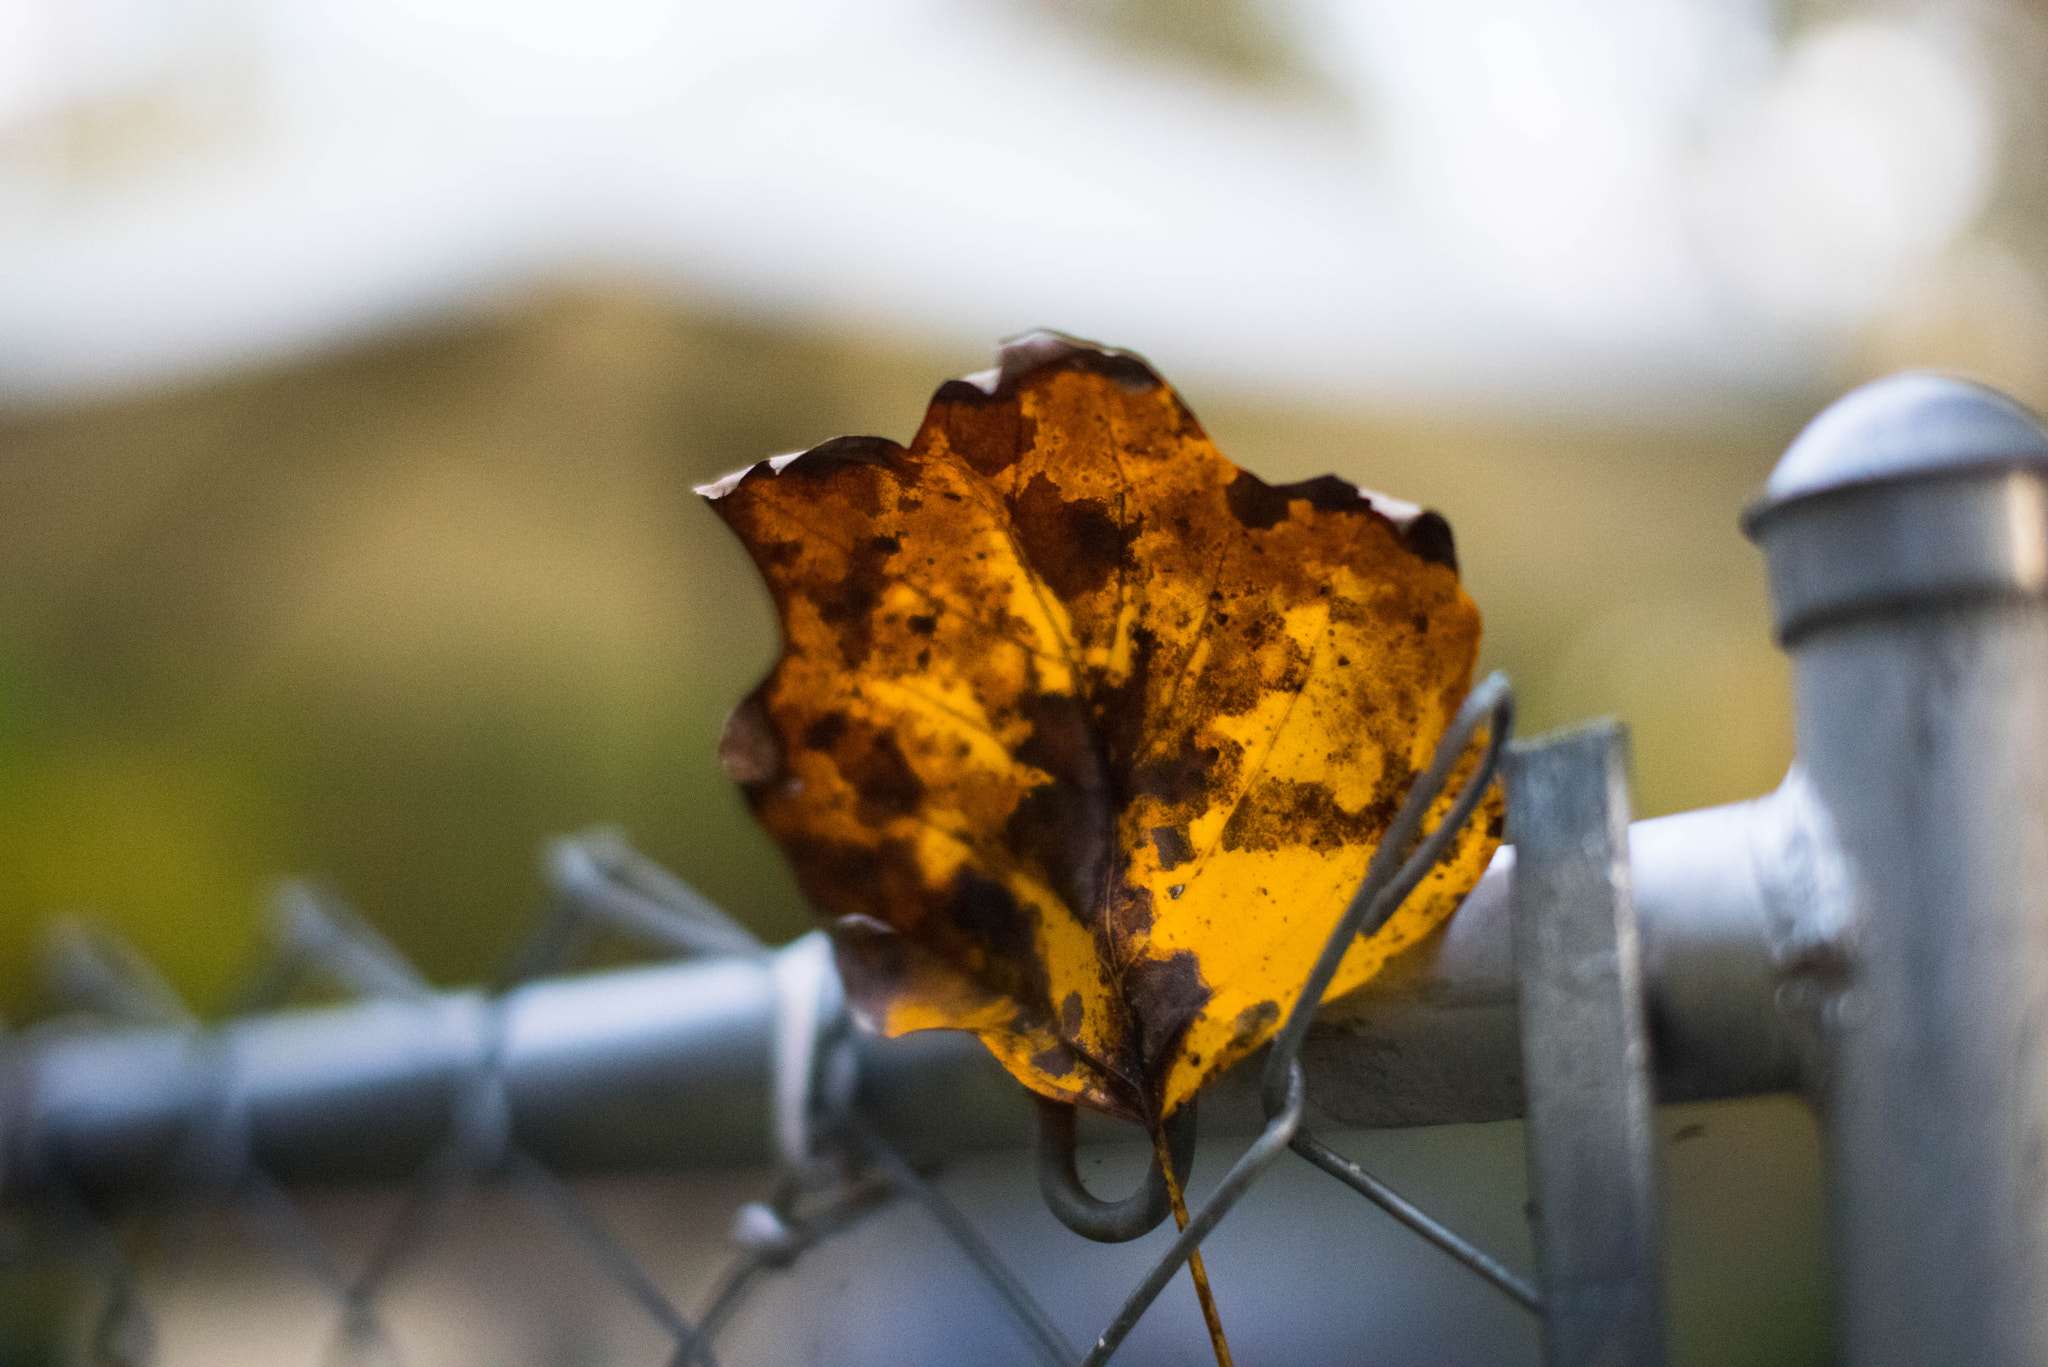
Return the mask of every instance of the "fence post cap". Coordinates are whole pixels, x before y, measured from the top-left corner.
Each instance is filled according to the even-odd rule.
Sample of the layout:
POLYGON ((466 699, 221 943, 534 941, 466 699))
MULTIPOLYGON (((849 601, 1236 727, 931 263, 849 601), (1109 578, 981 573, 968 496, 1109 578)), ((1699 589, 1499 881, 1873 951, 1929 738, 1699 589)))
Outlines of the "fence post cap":
POLYGON ((1743 530, 1767 552, 1778 640, 1789 648, 1814 629, 1850 618, 2018 596, 2037 601, 2048 596, 2048 434, 2026 407, 1988 387, 1936 373, 1906 372, 1863 386, 1829 406, 1794 440, 1767 483, 1763 497, 1744 514, 1743 530))
POLYGON ((1788 501, 1850 485, 1994 464, 2048 464, 2048 434, 2033 413, 2011 398, 1984 385, 1937 373, 1908 371, 1865 384, 1834 402, 1803 429, 1777 464, 1750 519, 1788 501))

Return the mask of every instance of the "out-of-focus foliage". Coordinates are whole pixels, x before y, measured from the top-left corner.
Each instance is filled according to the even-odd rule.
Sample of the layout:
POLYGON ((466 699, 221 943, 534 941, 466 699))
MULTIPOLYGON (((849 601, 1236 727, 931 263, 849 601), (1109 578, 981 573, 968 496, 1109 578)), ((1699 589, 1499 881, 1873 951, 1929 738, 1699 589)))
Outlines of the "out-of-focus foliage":
POLYGON ((1220 79, 1299 97, 1304 93, 1334 97, 1307 56, 1298 26, 1278 6, 1256 0, 1034 0, 1034 6, 1058 23, 1085 34, 1121 56, 1141 62, 1184 64, 1220 79))

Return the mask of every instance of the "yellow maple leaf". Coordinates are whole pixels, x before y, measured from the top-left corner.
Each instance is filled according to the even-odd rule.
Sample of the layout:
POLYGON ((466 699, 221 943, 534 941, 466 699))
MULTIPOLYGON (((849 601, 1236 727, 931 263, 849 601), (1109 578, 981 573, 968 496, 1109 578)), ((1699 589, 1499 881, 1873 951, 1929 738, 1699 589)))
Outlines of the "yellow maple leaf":
MULTIPOLYGON (((941 387, 909 448, 878 438, 844 438, 756 465, 700 490, 746 545, 773 594, 785 637, 780 661, 729 720, 720 756, 832 929, 850 998, 865 1022, 888 1036, 935 1026, 973 1030, 1027 1087, 1156 1126, 1212 1076, 1264 1043, 1285 1016, 1402 800, 1471 685, 1480 617, 1458 581, 1450 534, 1442 518, 1329 477, 1273 487, 1224 459, 1174 392, 1138 357, 1042 332, 1005 346, 998 369, 941 387)), ((1347 953, 1325 999, 1353 989, 1454 911, 1499 844, 1498 793, 1397 913, 1347 953)))

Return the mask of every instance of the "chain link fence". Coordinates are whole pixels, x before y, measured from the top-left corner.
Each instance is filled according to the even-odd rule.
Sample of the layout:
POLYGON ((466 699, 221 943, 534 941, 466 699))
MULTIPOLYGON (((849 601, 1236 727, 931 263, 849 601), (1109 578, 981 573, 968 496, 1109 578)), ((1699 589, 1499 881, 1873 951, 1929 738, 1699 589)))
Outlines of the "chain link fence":
MULTIPOLYGON (((429 1254, 464 1198, 487 1186, 549 1225, 578 1266, 632 1305, 663 1342, 660 1359, 676 1367, 718 1363, 720 1336, 774 1275, 891 1206, 914 1208, 972 1272, 1040 1363, 1107 1362, 1160 1291, 1264 1171, 1290 1145, 1529 1310, 1538 1303, 1530 1284, 1302 1129, 1303 1077, 1296 1058, 1309 1016, 1345 944, 1385 920, 1438 859, 1492 780, 1512 722, 1505 681, 1493 679, 1476 691, 1403 809, 1344 921, 1269 1059, 1269 1078, 1281 1078, 1265 1129, 1197 1208, 1095 1342, 1080 1352, 980 1228, 863 1113, 853 1038, 826 937, 815 933, 773 953, 695 892, 604 831, 557 842, 550 851, 551 907, 516 956, 502 989, 565 971, 597 934, 622 936, 669 955, 765 963, 775 994, 770 1107, 777 1172, 767 1193, 739 1205, 726 1233, 730 1256, 689 1308, 577 1188, 516 1139, 501 1058, 504 1022, 491 997, 476 1017, 482 1035, 453 1093, 447 1130, 409 1179, 398 1204, 366 1246, 343 1251, 308 1212, 306 1201, 268 1171, 253 1146, 234 1031, 204 1032, 153 969, 124 944, 73 920, 51 928, 47 968, 52 990, 74 1015, 45 1029, 91 1031, 91 1022, 170 1032, 194 1039, 212 1071, 158 1179, 167 1201, 142 1218, 76 1179, 58 1145, 15 1144, 15 1185, 27 1187, 99 1290, 86 1353, 94 1367, 152 1367, 162 1336, 135 1265, 139 1237, 175 1244, 206 1208, 234 1210, 267 1249, 332 1306, 333 1338, 324 1360, 337 1365, 417 1362, 386 1319, 392 1289, 429 1254), (1482 725, 1491 729, 1482 764, 1436 831, 1422 831, 1423 816, 1482 725)), ((392 945, 338 899, 307 883, 286 883, 276 894, 273 947, 237 999, 243 1014, 271 1013, 309 992, 429 1007, 436 994, 392 945)), ((1069 1126, 1064 1180, 1076 1182, 1069 1126)))

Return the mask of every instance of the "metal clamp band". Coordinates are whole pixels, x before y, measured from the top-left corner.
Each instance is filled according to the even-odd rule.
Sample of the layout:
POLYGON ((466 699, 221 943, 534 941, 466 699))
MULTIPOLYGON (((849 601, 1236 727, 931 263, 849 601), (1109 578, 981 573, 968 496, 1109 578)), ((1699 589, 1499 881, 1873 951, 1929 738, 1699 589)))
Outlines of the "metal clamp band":
POLYGON ((1938 603, 2048 594, 2048 470, 2031 463, 2004 463, 1971 471, 1940 471, 1850 485, 1759 509, 1747 521, 1747 531, 1768 551, 1776 633, 1785 645, 1829 621, 1938 603))
POLYGON ((2033 416, 2001 394, 1965 382, 1935 375, 1905 374, 1865 386, 1833 405, 1800 434, 1767 487, 1765 497, 1744 516, 1744 529, 1768 554, 1777 638, 1785 645, 1830 622, 1917 607, 2048 594, 2048 437, 2033 416))

